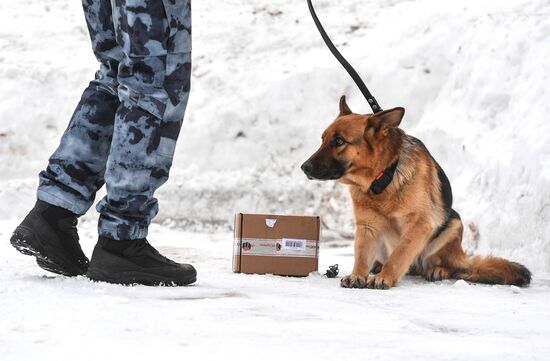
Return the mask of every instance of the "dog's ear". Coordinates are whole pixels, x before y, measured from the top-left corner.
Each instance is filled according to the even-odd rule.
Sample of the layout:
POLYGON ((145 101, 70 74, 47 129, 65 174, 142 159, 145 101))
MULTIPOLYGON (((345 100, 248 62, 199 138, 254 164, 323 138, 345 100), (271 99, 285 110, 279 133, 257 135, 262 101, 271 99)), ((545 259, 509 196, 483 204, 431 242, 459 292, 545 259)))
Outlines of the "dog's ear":
POLYGON ((392 109, 386 110, 376 113, 369 117, 368 123, 368 127, 372 128, 376 131, 380 130, 384 128, 397 128, 400 124, 406 110, 402 107, 397 107, 392 109))
POLYGON ((342 95, 339 102, 339 116, 348 115, 353 113, 347 104, 345 95, 342 95))

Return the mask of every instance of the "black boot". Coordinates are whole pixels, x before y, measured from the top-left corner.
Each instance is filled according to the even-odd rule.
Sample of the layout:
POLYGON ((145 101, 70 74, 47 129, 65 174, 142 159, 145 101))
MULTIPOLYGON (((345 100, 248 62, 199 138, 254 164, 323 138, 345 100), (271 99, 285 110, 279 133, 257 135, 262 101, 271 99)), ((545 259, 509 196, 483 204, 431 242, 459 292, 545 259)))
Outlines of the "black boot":
POLYGON ((190 264, 179 264, 163 256, 144 239, 130 240, 115 240, 100 236, 98 242, 94 249, 87 275, 91 280, 122 284, 133 284, 178 286, 191 284, 196 281, 196 270, 190 264))
POLYGON ((38 200, 34 207, 19 226, 14 230, 10 242, 19 252, 36 257, 37 264, 42 268, 51 272, 68 276, 84 275, 88 269, 89 260, 84 254, 79 244, 79 239, 76 227, 77 223, 77 216, 66 209, 38 200))

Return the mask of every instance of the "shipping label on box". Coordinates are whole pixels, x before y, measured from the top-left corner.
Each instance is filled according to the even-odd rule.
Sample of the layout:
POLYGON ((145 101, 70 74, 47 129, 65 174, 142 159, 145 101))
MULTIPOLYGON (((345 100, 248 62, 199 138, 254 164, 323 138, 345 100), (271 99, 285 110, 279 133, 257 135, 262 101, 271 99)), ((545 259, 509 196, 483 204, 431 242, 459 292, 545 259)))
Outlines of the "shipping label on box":
POLYGON ((311 272, 318 270, 318 260, 320 233, 320 217, 308 216, 292 216, 249 214, 238 213, 235 218, 233 257, 233 271, 243 273, 270 274, 296 276, 306 276, 311 272))

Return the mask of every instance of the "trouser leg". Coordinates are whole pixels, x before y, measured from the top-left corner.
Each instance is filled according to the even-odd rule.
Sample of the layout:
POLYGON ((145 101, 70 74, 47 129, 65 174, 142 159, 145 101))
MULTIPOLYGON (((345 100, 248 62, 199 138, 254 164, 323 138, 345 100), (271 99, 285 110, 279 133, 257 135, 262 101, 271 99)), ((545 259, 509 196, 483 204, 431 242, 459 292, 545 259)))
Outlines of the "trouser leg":
POLYGON ((110 0, 83 0, 83 6, 94 52, 100 63, 100 68, 97 72, 95 78, 84 91, 57 149, 50 158, 47 168, 39 174, 40 182, 37 194, 38 199, 69 210, 78 215, 84 214, 93 203, 96 191, 103 185, 105 166, 110 147, 115 113, 120 104, 117 91, 118 84, 117 77, 119 63, 122 53, 115 40, 110 0))
POLYGON ((191 65, 190 2, 186 0, 145 1, 141 0, 112 0, 113 18, 117 42, 123 53, 118 72, 118 93, 121 103, 116 111, 112 141, 105 172, 107 195, 96 205, 100 214, 99 235, 113 239, 137 239, 146 237, 149 224, 158 211, 158 203, 154 196, 155 190, 167 181, 175 147, 189 95, 191 65))

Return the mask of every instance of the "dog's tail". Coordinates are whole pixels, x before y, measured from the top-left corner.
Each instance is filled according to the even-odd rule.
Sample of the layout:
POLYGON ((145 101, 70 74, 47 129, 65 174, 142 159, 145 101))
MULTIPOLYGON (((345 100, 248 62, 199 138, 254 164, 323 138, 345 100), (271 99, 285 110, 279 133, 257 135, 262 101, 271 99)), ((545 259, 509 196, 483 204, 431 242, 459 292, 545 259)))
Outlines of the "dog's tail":
POLYGON ((455 275, 456 278, 463 279, 467 281, 491 284, 498 284, 522 286, 527 286, 531 280, 531 273, 526 267, 521 264, 504 259, 490 256, 486 257, 474 256, 464 258, 462 270, 455 275))

